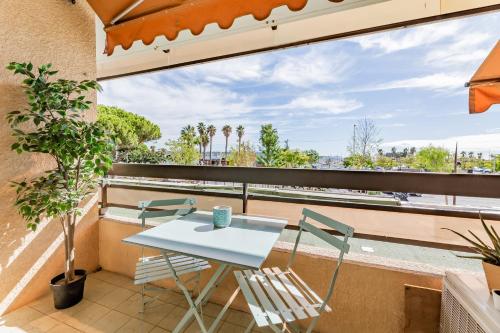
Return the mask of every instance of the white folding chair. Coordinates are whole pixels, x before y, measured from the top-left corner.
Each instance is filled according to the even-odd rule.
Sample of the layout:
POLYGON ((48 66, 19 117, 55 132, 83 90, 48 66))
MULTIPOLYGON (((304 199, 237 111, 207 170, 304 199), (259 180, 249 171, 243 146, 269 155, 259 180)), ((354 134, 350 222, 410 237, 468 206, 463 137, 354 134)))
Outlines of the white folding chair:
MULTIPOLYGON (((146 219, 162 218, 160 223, 168 223, 168 219, 165 222, 165 218, 169 218, 172 220, 196 211, 195 205, 197 200, 190 198, 184 198, 180 199, 159 200, 151 201, 142 201, 138 204, 141 211, 139 215, 142 221, 142 229, 144 230, 146 226, 146 219), (168 206, 176 206, 176 208, 167 210, 163 209, 156 209, 156 207, 166 207, 168 206)), ((147 284, 158 280, 174 278, 172 270, 166 261, 163 255, 145 257, 144 253, 144 249, 142 249, 142 255, 136 264, 134 284, 141 285, 142 306, 141 311, 144 312, 145 305, 150 301, 145 301, 145 290, 162 290, 165 288, 151 287, 147 287, 147 284)), ((177 276, 181 276, 190 273, 197 272, 197 275, 186 281, 185 284, 195 283, 199 283, 200 274, 202 270, 210 268, 209 263, 205 260, 200 259, 178 254, 172 252, 166 254, 177 276)))
POLYGON ((266 268, 259 270, 246 270, 234 272, 239 285, 254 318, 245 331, 249 333, 255 324, 260 327, 269 327, 275 332, 282 332, 282 328, 287 327, 295 331, 300 331, 297 325, 291 324, 296 321, 309 318, 313 318, 306 331, 310 333, 316 325, 320 315, 324 311, 330 312, 331 308, 327 304, 332 295, 340 267, 342 263, 344 254, 349 251, 348 239, 353 236, 354 228, 312 211, 304 207, 299 225, 300 227, 293 250, 286 269, 282 270, 278 267, 266 268), (339 258, 334 268, 329 287, 324 298, 319 297, 292 269, 297 248, 303 231, 307 231, 340 250, 339 258), (344 236, 342 240, 311 224, 305 220, 310 219, 334 229, 344 236))

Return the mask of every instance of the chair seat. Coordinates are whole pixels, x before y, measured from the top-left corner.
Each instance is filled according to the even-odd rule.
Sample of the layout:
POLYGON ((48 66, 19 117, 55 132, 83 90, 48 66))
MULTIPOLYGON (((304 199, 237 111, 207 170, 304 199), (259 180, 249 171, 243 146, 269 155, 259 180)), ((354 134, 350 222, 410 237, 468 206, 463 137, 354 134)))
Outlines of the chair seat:
MULTIPOLYGON (((283 272, 277 267, 265 268, 259 271, 248 270, 238 271, 234 272, 237 280, 257 325, 260 327, 279 324, 307 318, 320 316, 318 310, 324 301, 291 269, 283 272)), ((331 308, 326 306, 325 311, 330 312, 331 308)))
MULTIPOLYGON (((164 257, 160 255, 161 256, 154 256, 141 258, 137 261, 134 283, 135 285, 143 284, 158 280, 172 278, 172 272, 164 257)), ((177 275, 178 276, 207 269, 211 267, 207 261, 202 259, 199 259, 183 255, 179 255, 171 252, 168 256, 171 263, 177 275)))

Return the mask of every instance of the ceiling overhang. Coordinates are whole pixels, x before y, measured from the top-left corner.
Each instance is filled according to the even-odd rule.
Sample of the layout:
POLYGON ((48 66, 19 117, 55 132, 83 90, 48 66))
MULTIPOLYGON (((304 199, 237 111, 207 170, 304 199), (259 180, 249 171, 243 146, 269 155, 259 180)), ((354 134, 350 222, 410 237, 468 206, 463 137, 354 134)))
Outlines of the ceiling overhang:
MULTIPOLYGON (((126 37, 136 42, 116 43, 111 55, 102 52, 111 45, 106 45, 106 34, 122 24, 130 24, 142 19, 132 9, 113 24, 110 23, 125 11, 126 7, 115 8, 106 17, 101 13, 102 23, 99 19, 96 25, 97 39, 97 68, 99 80, 187 65, 230 57, 338 38, 342 38, 379 31, 500 9, 500 0, 344 0, 340 2, 325 0, 298 0, 294 1, 280 0, 272 0, 272 6, 278 6, 268 12, 248 14, 236 17, 233 21, 222 23, 218 21, 210 23, 206 19, 195 28, 183 28, 187 23, 178 26, 178 31, 169 36, 162 34, 145 41, 137 34, 126 37)), ((193 3, 199 1, 193 0, 166 0, 170 3, 193 3)), ((143 0, 153 7, 165 0, 143 0)), ((94 0, 87 0, 92 4, 113 3, 94 0)), ((145 15, 156 15, 157 11, 152 10, 145 15)), ((245 0, 251 3, 264 3, 261 1, 245 0)), ((173 9, 159 11, 172 13, 173 9)), ((129 0, 128 5, 133 4, 135 0, 129 0)))

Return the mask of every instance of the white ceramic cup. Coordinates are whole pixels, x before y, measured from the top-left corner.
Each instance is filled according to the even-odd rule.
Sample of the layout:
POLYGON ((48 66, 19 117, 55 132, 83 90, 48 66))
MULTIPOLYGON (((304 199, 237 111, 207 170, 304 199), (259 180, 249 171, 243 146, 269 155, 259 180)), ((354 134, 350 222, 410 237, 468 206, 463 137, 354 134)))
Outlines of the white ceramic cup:
POLYGON ((495 309, 499 311, 500 311, 500 289, 493 289, 492 292, 493 301, 495 309))

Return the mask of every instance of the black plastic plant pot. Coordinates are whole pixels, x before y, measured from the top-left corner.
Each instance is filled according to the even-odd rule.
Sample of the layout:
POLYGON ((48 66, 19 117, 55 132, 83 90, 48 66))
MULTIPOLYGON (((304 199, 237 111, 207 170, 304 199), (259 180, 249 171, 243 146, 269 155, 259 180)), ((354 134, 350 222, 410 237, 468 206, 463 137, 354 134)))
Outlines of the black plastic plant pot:
POLYGON ((50 286, 52 290, 53 294, 54 301, 54 305, 56 309, 63 309, 68 308, 78 303, 82 300, 84 291, 84 287, 86 278, 86 270, 76 269, 75 272, 75 280, 67 284, 61 283, 64 278, 64 273, 60 274, 53 278, 50 282, 50 286))

